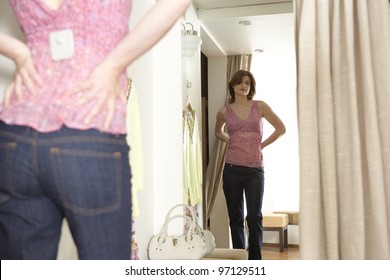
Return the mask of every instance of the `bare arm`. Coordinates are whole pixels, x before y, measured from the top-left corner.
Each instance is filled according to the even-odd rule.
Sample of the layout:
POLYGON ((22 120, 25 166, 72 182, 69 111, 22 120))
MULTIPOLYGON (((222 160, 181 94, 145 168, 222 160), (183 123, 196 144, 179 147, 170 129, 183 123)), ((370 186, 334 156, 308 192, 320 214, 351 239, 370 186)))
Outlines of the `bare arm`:
POLYGON ((218 139, 224 142, 228 143, 230 139, 230 138, 224 131, 224 127, 226 122, 225 118, 226 114, 226 108, 224 107, 222 108, 221 108, 217 114, 217 118, 215 128, 215 134, 218 139))
POLYGON ((14 61, 16 66, 16 70, 14 76, 13 81, 10 86, 6 90, 4 100, 3 102, 5 106, 8 106, 11 98, 11 94, 14 90, 18 99, 21 100, 23 96, 22 93, 22 86, 25 85, 31 94, 35 94, 35 88, 36 84, 42 84, 42 79, 38 74, 33 64, 30 51, 25 43, 15 38, 4 33, 0 33, 0 54, 5 56, 14 61))
POLYGON ((119 73, 123 72, 127 66, 157 43, 170 29, 174 24, 186 10, 191 2, 190 0, 158 0, 154 6, 147 12, 143 18, 135 27, 113 51, 109 55, 106 59, 106 63, 110 63, 119 73))
POLYGON ((275 141, 281 136, 285 133, 286 129, 282 121, 281 120, 273 111, 269 106, 269 105, 262 101, 260 101, 258 106, 260 111, 262 115, 275 129, 273 133, 266 139, 262 142, 261 147, 262 145, 262 149, 269 145, 275 141))
POLYGON ((0 32, 0 53, 5 56, 9 58, 9 59, 16 60, 18 57, 28 55, 29 51, 25 43, 7 34, 0 32))

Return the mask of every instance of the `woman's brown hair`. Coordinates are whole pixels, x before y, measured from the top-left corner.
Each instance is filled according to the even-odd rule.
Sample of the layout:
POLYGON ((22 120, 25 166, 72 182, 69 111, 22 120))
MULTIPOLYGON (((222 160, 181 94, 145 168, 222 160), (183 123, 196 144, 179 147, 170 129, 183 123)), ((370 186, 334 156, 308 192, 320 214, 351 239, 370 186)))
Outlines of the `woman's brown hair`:
POLYGON ((241 83, 244 76, 248 76, 250 80, 251 84, 250 85, 250 90, 247 96, 247 98, 251 101, 256 93, 256 82, 254 77, 252 73, 248 71, 244 70, 238 70, 233 76, 230 81, 228 85, 229 87, 229 91, 230 95, 228 98, 228 103, 233 103, 235 100, 235 93, 233 87, 233 86, 237 85, 241 83))

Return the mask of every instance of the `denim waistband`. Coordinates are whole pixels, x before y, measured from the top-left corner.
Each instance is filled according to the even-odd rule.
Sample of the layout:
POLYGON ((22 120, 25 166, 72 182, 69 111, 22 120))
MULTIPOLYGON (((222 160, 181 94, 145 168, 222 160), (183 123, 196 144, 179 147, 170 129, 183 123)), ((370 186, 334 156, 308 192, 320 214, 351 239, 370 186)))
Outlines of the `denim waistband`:
POLYGON ((252 169, 260 170, 264 170, 264 167, 260 166, 261 167, 250 167, 246 166, 238 165, 227 163, 225 161, 225 166, 232 168, 246 170, 254 170, 252 169))
POLYGON ((64 142, 68 143, 77 142, 87 142, 93 141, 100 142, 100 141, 113 144, 123 144, 124 141, 126 141, 126 134, 112 134, 104 132, 101 132, 95 129, 82 130, 70 128, 63 125, 60 130, 45 133, 37 131, 33 128, 26 126, 13 125, 9 125, 1 121, 0 122, 0 136, 8 138, 16 139, 21 142, 31 144, 38 140, 40 144, 52 144, 54 140, 54 142, 64 142))

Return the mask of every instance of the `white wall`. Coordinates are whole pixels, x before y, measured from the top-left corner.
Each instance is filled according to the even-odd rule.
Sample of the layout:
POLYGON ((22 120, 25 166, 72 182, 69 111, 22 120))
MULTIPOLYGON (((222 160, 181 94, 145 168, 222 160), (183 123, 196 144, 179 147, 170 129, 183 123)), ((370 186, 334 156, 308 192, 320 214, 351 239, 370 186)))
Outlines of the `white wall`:
MULTIPOLYGON (((263 151, 265 166, 265 187, 263 205, 263 213, 270 213, 278 211, 299 211, 299 150, 297 117, 296 94, 295 52, 277 52, 268 51, 253 55, 251 70, 255 77, 257 82, 255 100, 262 100, 266 102, 282 120, 286 127, 286 134, 279 139, 263 151)), ((288 225, 288 232, 289 244, 299 244, 299 228, 295 225, 288 225)), ((264 232, 264 243, 279 243, 278 235, 276 232, 264 232)), ((264 124, 264 138, 272 133, 272 126, 265 121, 264 124)))
MULTIPOLYGON (((140 216, 135 219, 135 229, 141 259, 147 259, 147 245, 152 235, 159 232, 168 210, 174 205, 183 202, 182 175, 182 96, 182 85, 181 78, 182 74, 181 51, 181 27, 179 21, 170 32, 150 51, 134 63, 129 69, 129 73, 138 92, 141 120, 144 154, 145 185, 144 190, 139 193, 140 216)), ((134 26, 140 16, 155 2, 152 0, 134 1, 133 17, 130 26, 134 26)), ((174 224, 176 230, 182 228, 180 224, 174 224)))
MULTIPOLYGON (((140 216, 135 219, 136 236, 139 248, 140 259, 147 259, 146 249, 152 235, 159 232, 169 208, 178 203, 183 203, 182 144, 182 110, 188 93, 189 100, 197 115, 199 123, 202 124, 201 107, 201 90, 200 57, 199 53, 192 57, 181 57, 181 22, 190 22, 194 25, 194 29, 199 31, 199 23, 194 10, 191 6, 185 15, 167 35, 149 52, 136 61, 129 69, 129 74, 132 78, 138 93, 142 125, 142 132, 144 151, 145 189, 139 193, 140 216), (187 91, 186 84, 187 79, 192 86, 187 91)), ((154 1, 150 0, 134 1, 133 16, 129 26, 134 26, 141 16, 154 1)), ((174 225, 173 231, 180 232, 183 226, 179 223, 174 225)))
MULTIPOLYGON (((279 140, 263 150, 266 177, 263 212, 268 213, 275 211, 299 211, 299 156, 298 133, 296 95, 295 52, 277 52, 268 51, 253 55, 251 70, 255 77, 257 82, 255 100, 264 100, 282 120, 286 127, 286 132, 279 140)), ((269 123, 264 120, 264 139, 272 133, 273 129, 269 123)))

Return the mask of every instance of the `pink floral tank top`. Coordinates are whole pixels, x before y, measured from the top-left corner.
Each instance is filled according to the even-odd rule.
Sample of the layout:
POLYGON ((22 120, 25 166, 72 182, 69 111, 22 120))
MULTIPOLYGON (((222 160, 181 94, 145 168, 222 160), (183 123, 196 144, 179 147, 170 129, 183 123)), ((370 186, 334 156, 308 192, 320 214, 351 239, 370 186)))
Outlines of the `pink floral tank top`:
POLYGON ((262 119, 259 114, 257 103, 257 101, 254 101, 248 118, 245 120, 240 119, 228 104, 226 107, 227 111, 227 119, 226 124, 227 128, 227 132, 230 138, 227 148, 225 162, 231 164, 249 167, 263 167, 262 150, 261 146, 263 130, 262 129, 262 119))
MULTIPOLYGON (((132 5, 132 0, 62 0, 61 6, 56 10, 51 9, 41 0, 9 0, 30 48, 35 67, 43 79, 43 85, 37 88, 37 93, 34 97, 25 90, 22 102, 17 100, 14 94, 10 105, 6 108, 0 105, 0 118, 4 123, 29 126, 41 132, 50 132, 60 129, 62 125, 81 130, 93 128, 109 133, 120 134, 126 133, 125 117, 126 113, 126 102, 118 98, 116 105, 116 112, 112 123, 108 130, 104 130, 105 109, 100 112, 90 124, 84 124, 84 120, 87 114, 93 108, 94 101, 77 107, 73 105, 78 99, 77 95, 67 97, 66 92, 87 78, 93 70, 106 56, 128 33, 128 26, 132 5), (50 33, 63 30, 69 30, 73 31, 74 52, 71 58, 56 61, 52 59, 50 47, 50 33)), ((121 84, 125 92, 127 85, 126 73, 121 73, 121 84)))

